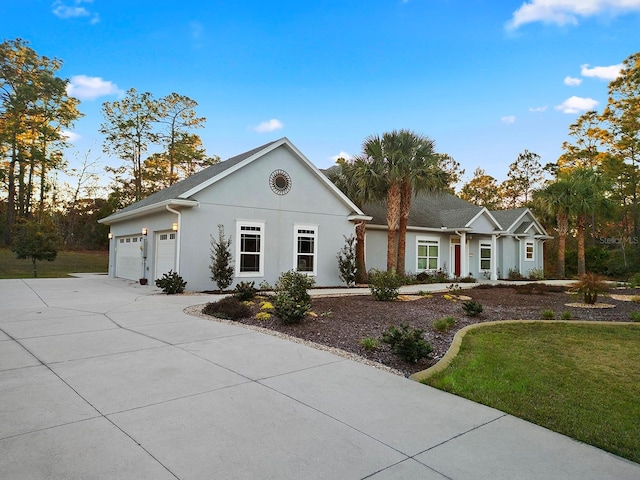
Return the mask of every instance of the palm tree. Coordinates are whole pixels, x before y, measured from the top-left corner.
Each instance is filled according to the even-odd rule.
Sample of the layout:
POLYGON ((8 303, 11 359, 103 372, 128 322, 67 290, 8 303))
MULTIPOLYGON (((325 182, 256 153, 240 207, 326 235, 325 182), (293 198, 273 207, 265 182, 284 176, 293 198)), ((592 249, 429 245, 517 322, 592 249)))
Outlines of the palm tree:
POLYGON ((556 230, 558 234, 558 244, 556 270, 556 274, 558 278, 565 278, 565 272, 566 238, 569 232, 569 217, 571 213, 571 186, 569 178, 560 177, 554 182, 549 184, 546 188, 534 192, 533 200, 535 208, 542 213, 556 218, 556 230))
POLYGON ((434 151, 434 143, 431 139, 408 130, 400 130, 396 135, 397 156, 402 177, 400 188, 400 217, 399 222, 396 271, 400 275, 405 275, 406 235, 409 215, 413 198, 417 192, 426 190, 431 191, 444 190, 448 185, 448 175, 439 168, 439 160, 434 151))

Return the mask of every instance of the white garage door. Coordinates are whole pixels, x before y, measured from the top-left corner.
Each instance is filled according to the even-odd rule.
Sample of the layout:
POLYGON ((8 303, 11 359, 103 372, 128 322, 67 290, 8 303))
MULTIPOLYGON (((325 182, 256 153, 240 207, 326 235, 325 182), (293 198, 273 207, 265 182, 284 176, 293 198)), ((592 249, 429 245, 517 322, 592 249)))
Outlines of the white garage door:
POLYGON ((156 253, 155 278, 161 278, 164 273, 167 273, 171 270, 175 271, 176 269, 175 265, 176 249, 176 232, 161 232, 156 234, 156 253))
POLYGON ((137 280, 142 277, 142 253, 143 237, 135 236, 118 237, 116 247, 116 277, 137 280))

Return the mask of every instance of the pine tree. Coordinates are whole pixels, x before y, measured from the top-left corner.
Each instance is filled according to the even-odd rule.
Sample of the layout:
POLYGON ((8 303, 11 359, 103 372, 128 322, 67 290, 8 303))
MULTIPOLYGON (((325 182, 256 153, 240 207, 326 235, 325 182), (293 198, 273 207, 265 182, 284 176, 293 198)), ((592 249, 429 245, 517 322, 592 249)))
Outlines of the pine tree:
POLYGON ((211 278, 217 284, 219 289, 223 291, 229 287, 233 281, 234 271, 232 261, 231 244, 232 238, 225 239, 223 225, 218 224, 219 235, 217 240, 211 235, 211 259, 210 270, 212 275, 211 278))

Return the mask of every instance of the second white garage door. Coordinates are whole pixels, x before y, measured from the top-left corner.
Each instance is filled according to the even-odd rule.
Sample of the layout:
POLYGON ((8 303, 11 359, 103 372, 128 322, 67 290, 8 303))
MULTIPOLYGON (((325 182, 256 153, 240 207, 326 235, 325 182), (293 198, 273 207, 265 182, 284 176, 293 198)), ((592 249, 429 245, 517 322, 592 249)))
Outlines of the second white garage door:
POLYGON ((167 273, 171 270, 175 271, 176 245, 176 232, 160 232, 156 234, 156 252, 155 275, 156 279, 161 278, 164 273, 167 273))

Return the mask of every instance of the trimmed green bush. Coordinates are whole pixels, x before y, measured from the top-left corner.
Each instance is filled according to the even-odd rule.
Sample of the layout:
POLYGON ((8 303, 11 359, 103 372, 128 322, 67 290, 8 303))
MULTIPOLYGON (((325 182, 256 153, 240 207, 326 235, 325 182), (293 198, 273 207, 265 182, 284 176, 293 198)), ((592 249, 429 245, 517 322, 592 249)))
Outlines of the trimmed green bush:
POLYGON ((634 322, 640 322, 640 311, 634 311, 630 313, 630 319, 634 322))
POLYGON ((156 286, 162 289, 163 293, 168 294, 175 294, 184 292, 187 282, 176 272, 171 270, 167 273, 163 274, 162 278, 156 280, 155 282, 156 286))
POLYGON ((298 323, 311 311, 311 298, 307 290, 315 284, 313 278, 296 271, 291 270, 281 274, 275 285, 275 293, 272 298, 272 302, 274 307, 274 313, 279 317, 282 322, 287 324, 298 323))
POLYGON ((546 309, 541 312, 541 319, 546 320, 554 320, 555 318, 555 313, 553 310, 549 309, 546 309))
POLYGON ((257 293, 257 289, 255 287, 255 282, 248 282, 240 281, 236 286, 234 292, 234 297, 241 301, 247 301, 253 299, 257 293))
POLYGON ((411 330, 408 324, 402 324, 398 327, 394 326, 389 327, 382 335, 382 341, 390 345, 392 351, 406 361, 414 363, 423 358, 426 358, 433 350, 432 346, 423 338, 424 330, 415 328, 411 330))
POLYGON ((471 317, 475 317, 480 315, 483 310, 483 306, 478 302, 474 300, 470 300, 463 303, 463 309, 466 315, 471 317))
POLYGON ((581 276, 577 286, 576 284, 577 293, 583 295, 584 303, 589 304, 595 304, 597 301, 599 293, 607 292, 609 289, 608 285, 604 282, 603 278, 597 275, 590 273, 588 273, 581 276))
POLYGON ((229 320, 234 320, 251 317, 252 312, 249 306, 245 304, 234 296, 229 296, 218 301, 209 303, 203 308, 202 312, 205 314, 229 320))
POLYGON ((380 345, 380 343, 378 339, 374 337, 365 337, 360 340, 360 344, 365 350, 369 351, 373 351, 379 349, 380 345))
POLYGON ((369 270, 368 277, 369 287, 375 300, 380 301, 392 301, 397 299, 399 295, 399 288, 403 285, 402 278, 394 272, 381 271, 376 269, 369 270))

